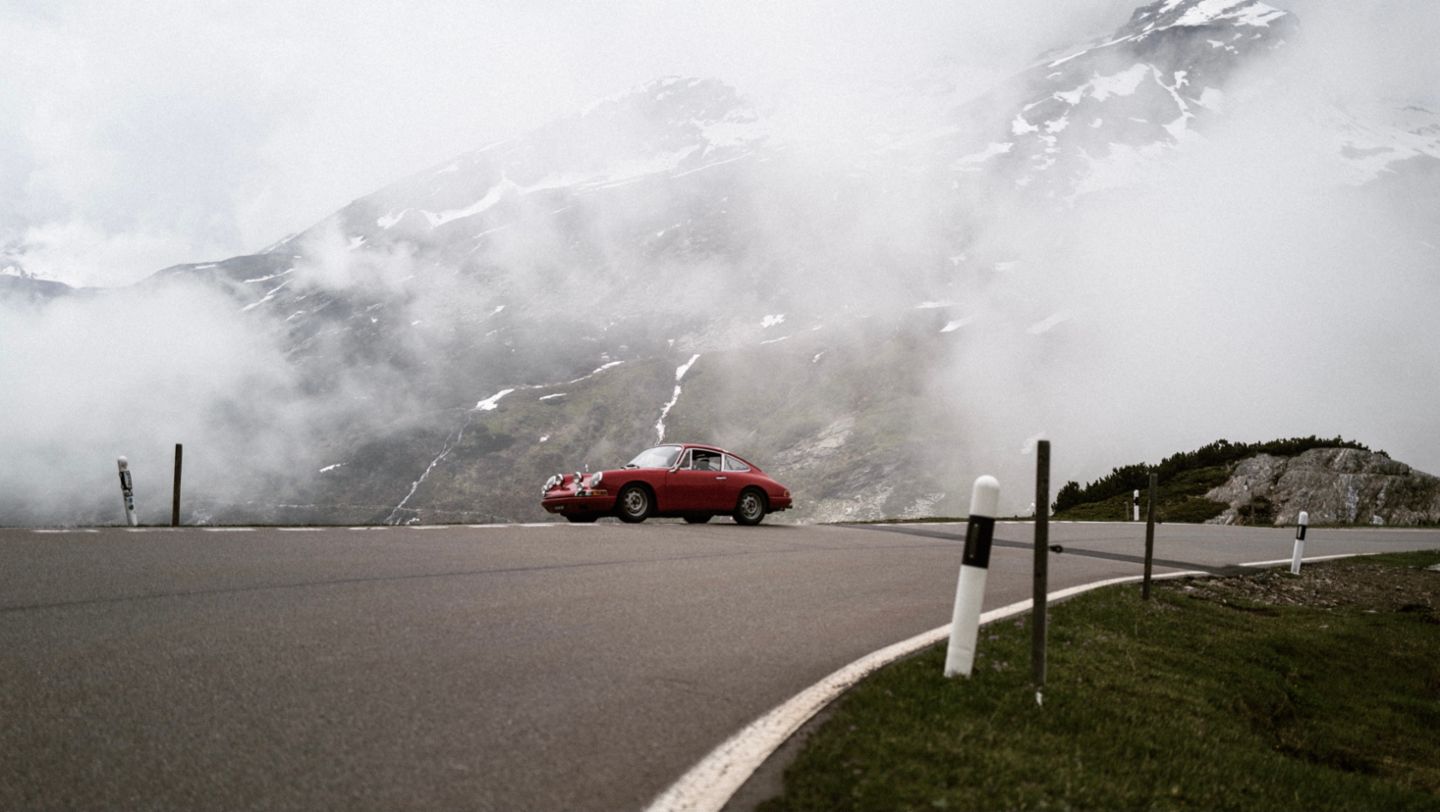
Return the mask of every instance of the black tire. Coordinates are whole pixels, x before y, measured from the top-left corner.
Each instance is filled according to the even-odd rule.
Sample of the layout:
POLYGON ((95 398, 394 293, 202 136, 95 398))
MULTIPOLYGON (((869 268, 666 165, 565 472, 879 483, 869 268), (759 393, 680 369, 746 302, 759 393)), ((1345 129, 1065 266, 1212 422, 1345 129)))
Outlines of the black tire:
POLYGON ((703 524, 707 522, 712 518, 708 513, 704 515, 695 515, 685 516, 684 519, 687 523, 696 524, 703 524))
POLYGON ((566 518, 570 523, 594 523, 598 518, 598 516, 592 515, 567 515, 566 518))
POLYGON ((632 484, 624 487, 618 494, 615 509, 617 517, 622 521, 628 523, 636 523, 643 522, 650 514, 652 510, 652 499, 649 490, 642 485, 632 484))
POLYGON ((741 493, 734 511, 732 515, 737 524, 751 526, 760 524, 763 520, 767 510, 767 500, 763 493, 755 489, 747 489, 741 493))

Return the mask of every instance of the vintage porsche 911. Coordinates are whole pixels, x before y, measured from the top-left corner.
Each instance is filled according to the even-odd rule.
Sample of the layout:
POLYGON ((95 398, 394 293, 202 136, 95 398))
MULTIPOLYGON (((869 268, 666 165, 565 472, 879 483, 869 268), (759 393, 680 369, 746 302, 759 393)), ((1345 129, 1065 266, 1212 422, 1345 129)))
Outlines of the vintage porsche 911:
POLYGON ((758 525, 766 514, 791 508, 791 493, 752 463, 717 447, 691 444, 665 444, 645 450, 620 469, 554 475, 543 485, 542 506, 549 512, 562 515, 572 522, 592 522, 603 516, 613 515, 626 522, 641 522, 650 517, 681 517, 692 523, 704 523, 715 515, 730 514, 739 525, 758 525))

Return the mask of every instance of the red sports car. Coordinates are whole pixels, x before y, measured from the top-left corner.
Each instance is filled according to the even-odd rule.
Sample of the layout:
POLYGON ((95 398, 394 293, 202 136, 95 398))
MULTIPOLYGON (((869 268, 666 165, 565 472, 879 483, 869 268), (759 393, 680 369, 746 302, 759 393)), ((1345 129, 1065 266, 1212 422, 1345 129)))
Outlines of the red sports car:
POLYGON ((668 444, 646 449, 622 468, 594 473, 555 474, 543 485, 542 506, 549 512, 564 515, 570 522, 590 522, 611 514, 626 522, 641 522, 650 517, 681 517, 692 523, 704 523, 717 514, 730 514, 739 525, 758 525, 767 513, 791 508, 791 492, 751 463, 731 453, 712 446, 688 444, 668 444))

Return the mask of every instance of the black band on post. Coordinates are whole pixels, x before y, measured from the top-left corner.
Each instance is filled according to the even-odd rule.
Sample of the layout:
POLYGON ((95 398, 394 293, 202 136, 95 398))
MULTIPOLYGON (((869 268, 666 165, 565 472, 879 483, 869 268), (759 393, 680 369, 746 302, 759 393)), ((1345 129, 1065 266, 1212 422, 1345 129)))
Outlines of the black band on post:
POLYGON ((962 561, 963 565, 987 569, 990 559, 995 519, 991 517, 979 516, 971 516, 968 523, 964 550, 962 561))

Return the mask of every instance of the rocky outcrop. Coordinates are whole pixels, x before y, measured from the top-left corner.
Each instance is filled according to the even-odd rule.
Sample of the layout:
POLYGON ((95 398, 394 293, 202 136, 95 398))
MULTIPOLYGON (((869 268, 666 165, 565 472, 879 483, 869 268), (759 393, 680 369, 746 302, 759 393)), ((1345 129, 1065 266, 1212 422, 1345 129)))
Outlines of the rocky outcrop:
POLYGON ((1213 523, 1293 525, 1300 511, 1307 511, 1312 524, 1367 524, 1410 525, 1440 521, 1440 478, 1418 471, 1381 453, 1347 448, 1321 448, 1287 458, 1261 454, 1238 463, 1226 483, 1206 493, 1206 498, 1230 505, 1213 523))

